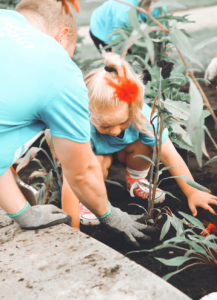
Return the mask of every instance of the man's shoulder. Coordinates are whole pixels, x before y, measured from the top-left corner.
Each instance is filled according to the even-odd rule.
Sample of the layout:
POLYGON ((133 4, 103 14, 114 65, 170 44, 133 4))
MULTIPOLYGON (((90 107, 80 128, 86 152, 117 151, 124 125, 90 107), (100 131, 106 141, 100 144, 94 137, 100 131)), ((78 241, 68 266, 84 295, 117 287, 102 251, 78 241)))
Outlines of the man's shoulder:
POLYGON ((13 10, 5 9, 0 9, 0 20, 3 21, 9 19, 14 19, 21 22, 28 23, 28 22, 25 17, 21 14, 13 10))

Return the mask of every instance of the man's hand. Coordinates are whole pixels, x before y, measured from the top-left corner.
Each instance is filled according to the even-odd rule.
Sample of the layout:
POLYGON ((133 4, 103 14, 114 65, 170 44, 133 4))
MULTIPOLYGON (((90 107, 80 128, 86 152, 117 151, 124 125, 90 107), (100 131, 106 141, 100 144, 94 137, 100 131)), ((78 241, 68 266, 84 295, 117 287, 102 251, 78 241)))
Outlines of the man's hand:
POLYGON ((70 225, 71 223, 71 217, 66 215, 67 214, 60 209, 53 205, 37 205, 32 207, 29 205, 25 211, 19 216, 12 219, 23 229, 28 230, 33 230, 45 228, 49 227, 63 223, 70 225))
POLYGON ((135 248, 140 248, 140 244, 137 241, 137 239, 142 240, 140 241, 146 242, 151 241, 151 237, 143 233, 150 234, 154 233, 156 232, 156 228, 143 224, 141 224, 145 222, 145 217, 141 215, 136 216, 134 215, 129 215, 125 212, 123 212, 118 208, 112 207, 111 205, 111 213, 107 216, 103 218, 100 219, 100 222, 104 224, 109 228, 120 235, 121 233, 128 243, 129 243, 135 248))
POLYGON ((196 207, 201 207, 206 210, 209 210, 212 214, 216 214, 214 210, 211 208, 210 204, 215 205, 217 205, 217 197, 202 191, 196 190, 198 191, 196 191, 188 197, 188 201, 189 207, 192 212, 193 216, 196 217, 197 215, 197 211, 196 207))
POLYGON ((208 67, 207 68, 206 72, 205 73, 205 79, 210 80, 208 81, 215 83, 216 85, 217 81, 217 57, 213 59, 212 60, 208 67))

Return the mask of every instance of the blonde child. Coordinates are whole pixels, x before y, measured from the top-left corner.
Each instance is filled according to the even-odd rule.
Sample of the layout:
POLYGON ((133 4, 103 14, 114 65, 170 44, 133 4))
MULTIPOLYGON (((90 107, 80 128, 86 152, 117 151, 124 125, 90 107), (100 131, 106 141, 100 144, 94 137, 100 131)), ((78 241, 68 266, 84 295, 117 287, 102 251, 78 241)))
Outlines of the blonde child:
MULTIPOLYGON (((132 197, 136 196, 147 200, 149 193, 149 183, 146 178, 150 167, 150 162, 134 155, 142 154, 152 159, 153 149, 155 142, 153 130, 150 121, 151 110, 144 102, 144 87, 140 78, 133 71, 129 64, 114 53, 107 53, 105 56, 106 64, 105 68, 101 68, 91 71, 89 75, 84 79, 89 93, 89 104, 91 127, 91 143, 92 149, 101 165, 104 178, 105 180, 108 174, 108 170, 112 163, 113 158, 117 159, 122 163, 126 164, 126 183, 127 189, 132 197)), ((176 150, 169 138, 167 129, 164 129, 162 137, 161 162, 167 167, 172 166, 176 166, 170 169, 171 176, 176 176, 185 175, 193 180, 191 173, 183 160, 176 150)), ((182 178, 175 178, 178 184, 188 200, 189 207, 194 217, 198 214, 196 207, 201 207, 209 211, 214 214, 216 212, 208 205, 211 204, 217 205, 217 197, 198 190, 190 186, 182 178)), ((69 207, 72 202, 79 203, 64 177, 63 192, 67 197, 62 197, 63 209, 70 215, 77 215, 78 222, 78 211, 76 212, 69 207)), ((80 205, 80 219, 83 224, 99 224, 98 219, 82 205, 80 205)), ((165 198, 165 194, 158 188, 154 202, 162 202, 165 198)), ((156 119, 155 118, 154 125, 156 129, 156 119)))

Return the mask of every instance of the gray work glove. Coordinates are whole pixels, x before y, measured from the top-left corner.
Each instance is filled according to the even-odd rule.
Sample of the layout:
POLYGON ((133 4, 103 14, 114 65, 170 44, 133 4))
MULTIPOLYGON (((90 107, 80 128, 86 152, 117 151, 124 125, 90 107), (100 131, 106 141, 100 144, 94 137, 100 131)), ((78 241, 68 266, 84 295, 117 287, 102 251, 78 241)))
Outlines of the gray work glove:
POLYGON ((213 58, 211 62, 207 68, 206 72, 205 73, 205 79, 210 80, 208 81, 212 82, 216 83, 217 79, 217 58, 213 58))
POLYGON ((151 241, 151 237, 145 234, 151 234, 156 232, 156 228, 154 227, 143 224, 141 224, 145 222, 145 217, 141 215, 130 215, 125 212, 122 211, 118 208, 111 206, 111 212, 108 216, 99 219, 101 223, 105 224, 108 227, 117 233, 121 233, 128 243, 129 243, 135 248, 140 248, 140 244, 137 241, 138 238, 142 241, 146 242, 151 241))
POLYGON ((25 211, 19 216, 12 219, 23 229, 28 230, 33 230, 45 228, 49 227, 63 223, 67 224, 71 226, 71 217, 66 214, 65 212, 53 205, 37 205, 32 207, 29 205, 25 211))

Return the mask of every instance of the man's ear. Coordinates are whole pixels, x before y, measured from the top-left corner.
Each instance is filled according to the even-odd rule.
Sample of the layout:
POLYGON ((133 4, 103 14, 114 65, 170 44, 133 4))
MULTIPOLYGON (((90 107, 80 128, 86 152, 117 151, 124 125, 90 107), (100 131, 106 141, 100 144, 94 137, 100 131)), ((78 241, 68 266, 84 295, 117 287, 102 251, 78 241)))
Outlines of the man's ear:
POLYGON ((67 42, 67 38, 69 33, 69 28, 67 27, 63 27, 65 28, 60 29, 55 36, 56 37, 54 37, 57 42, 62 46, 65 46, 63 45, 67 42))

